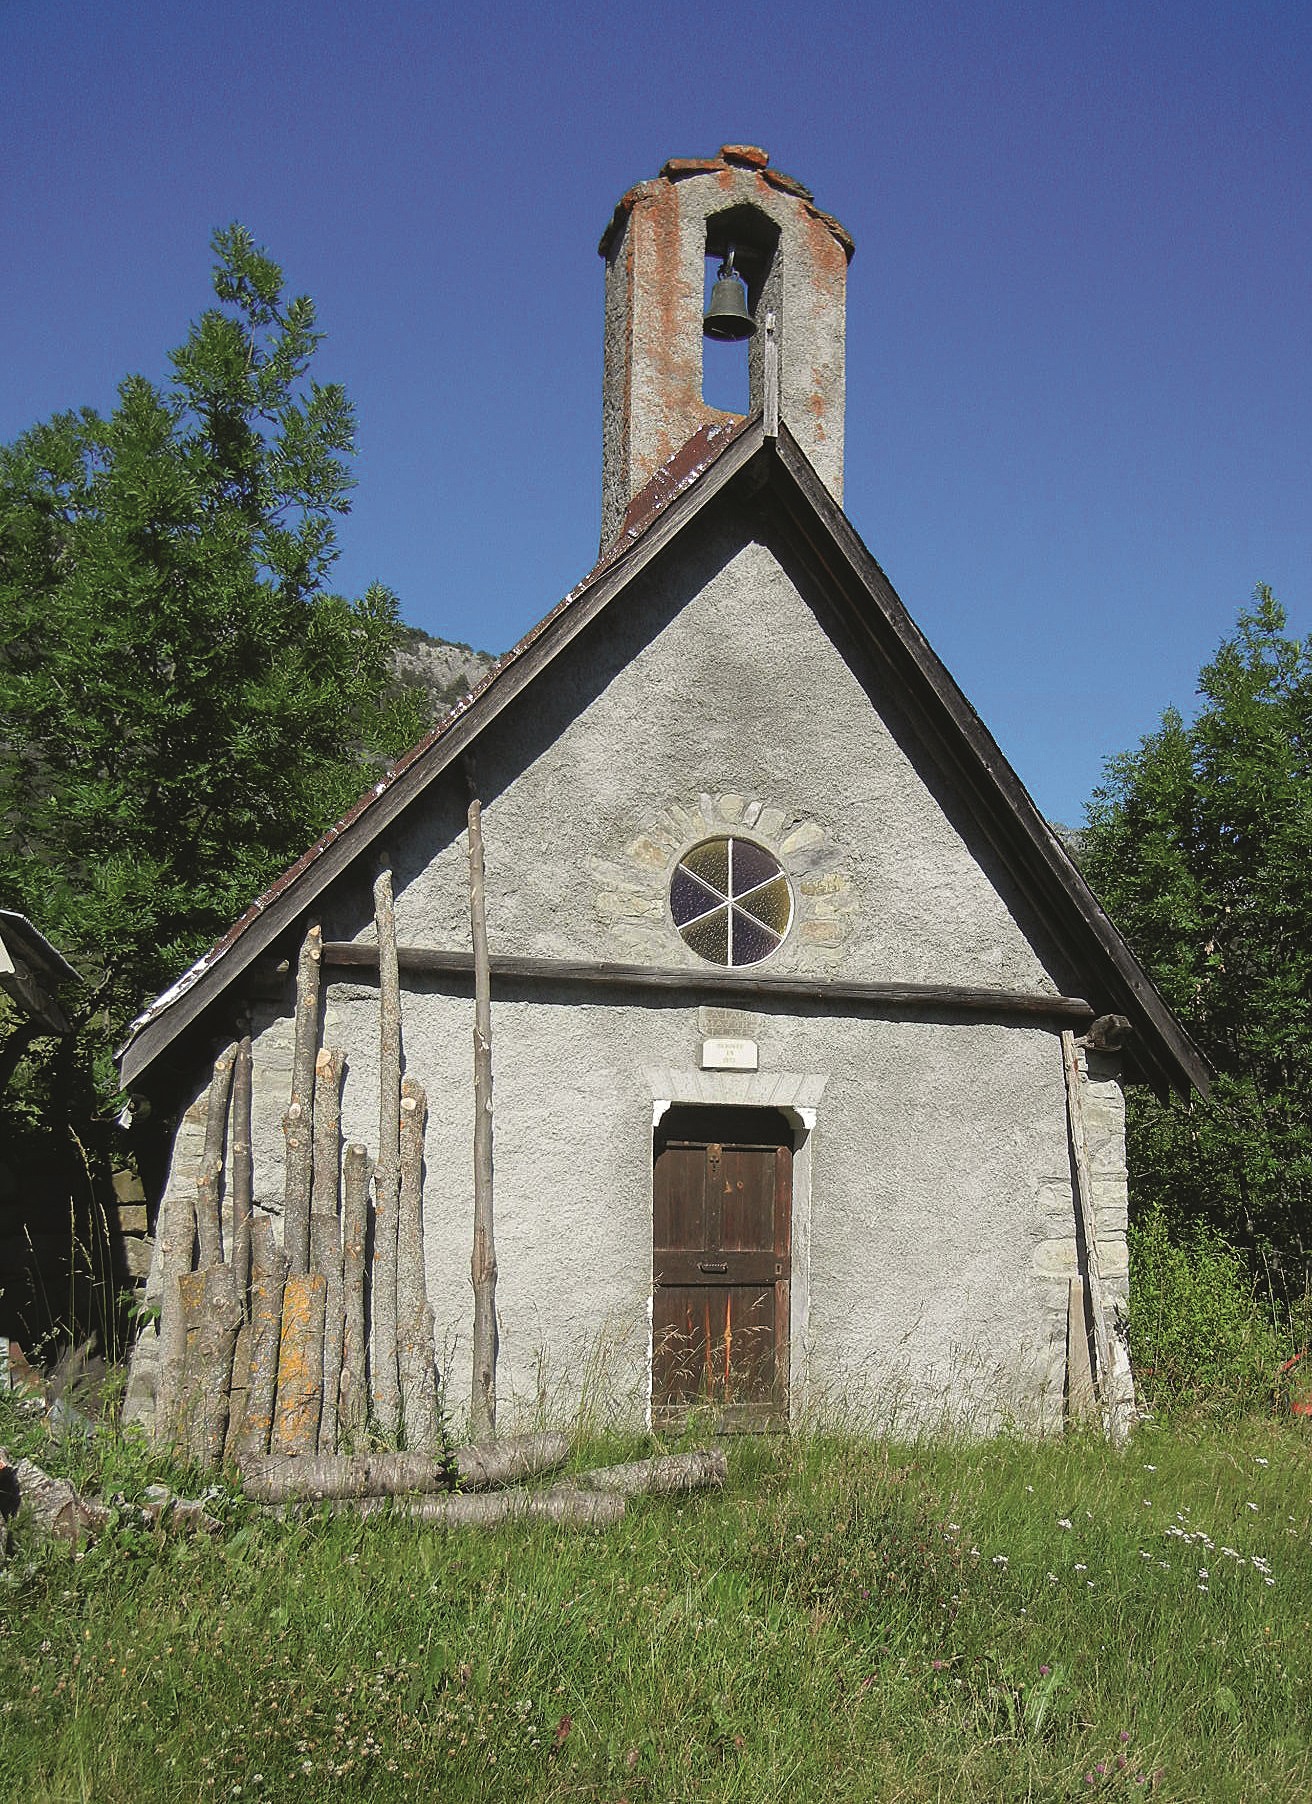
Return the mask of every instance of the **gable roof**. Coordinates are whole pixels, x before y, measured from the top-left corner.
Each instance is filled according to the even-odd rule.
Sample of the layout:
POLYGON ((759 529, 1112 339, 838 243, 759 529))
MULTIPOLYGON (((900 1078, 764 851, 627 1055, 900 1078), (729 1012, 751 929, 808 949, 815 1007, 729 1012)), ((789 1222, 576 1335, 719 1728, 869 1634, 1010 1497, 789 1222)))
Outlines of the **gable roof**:
POLYGON ((621 532, 590 573, 495 665, 479 685, 261 896, 212 948, 137 1019, 120 1054, 122 1084, 129 1086, 290 926, 588 625, 723 492, 741 490, 758 496, 767 529, 818 584, 863 648, 889 675, 923 742, 968 798, 976 824, 1062 952, 1088 979, 1098 1012, 1124 1012, 1137 1027, 1131 1053, 1142 1074, 1158 1088, 1208 1091, 1209 1067, 1097 901, 975 711, 915 624, 877 563, 782 422, 772 435, 760 416, 703 426, 630 503, 621 532))

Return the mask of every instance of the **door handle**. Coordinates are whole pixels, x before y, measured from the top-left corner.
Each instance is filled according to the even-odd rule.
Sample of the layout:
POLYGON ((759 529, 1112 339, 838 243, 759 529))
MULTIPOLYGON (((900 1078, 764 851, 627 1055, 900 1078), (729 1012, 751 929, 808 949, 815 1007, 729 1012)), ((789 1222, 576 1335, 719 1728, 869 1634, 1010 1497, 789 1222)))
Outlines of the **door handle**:
POLYGON ((727 1273, 727 1262, 698 1261, 698 1269, 704 1273, 727 1273))

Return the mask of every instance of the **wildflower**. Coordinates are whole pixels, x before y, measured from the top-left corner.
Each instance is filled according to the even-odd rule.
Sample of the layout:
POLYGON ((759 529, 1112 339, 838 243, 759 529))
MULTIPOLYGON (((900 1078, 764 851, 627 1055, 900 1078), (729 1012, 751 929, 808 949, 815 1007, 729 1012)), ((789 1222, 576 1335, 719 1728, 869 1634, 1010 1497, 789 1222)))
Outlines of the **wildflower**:
POLYGON ((1247 1509, 1252 1512, 1256 1512, 1259 1506, 1254 1502, 1250 1501, 1245 1504, 1247 1509))
POLYGON ((1083 1572, 1087 1571, 1087 1564, 1083 1563, 1076 1563, 1073 1569, 1077 1572, 1083 1572))
POLYGON ((1128 1731, 1122 1730, 1119 1735, 1119 1739, 1123 1744, 1128 1743, 1130 1739, 1130 1735, 1128 1731))
POLYGON ((1143 1470, 1155 1473, 1157 1469, 1156 1465, 1145 1463, 1143 1470))
POLYGON ((1001 1554, 993 1556, 991 1563, 995 1566, 1005 1570, 1009 1564, 1008 1556, 1001 1554))
POLYGON ((1048 1664, 1042 1664, 1039 1668, 1040 1675, 1045 1677, 1050 1674, 1051 1668, 1048 1664))
POLYGON ((1055 1584, 1059 1582, 1057 1575, 1052 1572, 1048 1572, 1046 1575, 1048 1583, 1055 1584))
POLYGON ((1258 1466, 1265 1467, 1269 1465, 1268 1459, 1260 1456, 1255 1456, 1255 1462, 1258 1466))
POLYGON ((1068 1531, 1072 1528, 1072 1523, 1070 1519, 1066 1518, 1059 1518, 1057 1521, 1057 1528, 1068 1531))

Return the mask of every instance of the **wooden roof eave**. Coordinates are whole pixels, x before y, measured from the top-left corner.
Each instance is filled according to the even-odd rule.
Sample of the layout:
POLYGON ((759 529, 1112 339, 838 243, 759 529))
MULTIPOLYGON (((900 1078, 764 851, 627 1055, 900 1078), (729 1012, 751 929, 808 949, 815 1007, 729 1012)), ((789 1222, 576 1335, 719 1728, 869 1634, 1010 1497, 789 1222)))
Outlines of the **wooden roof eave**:
POLYGON ((782 523, 803 555, 826 580, 828 589, 846 601, 849 620, 882 660, 894 664, 905 685, 903 691, 935 747, 978 802, 977 821, 1041 918, 1077 964, 1087 969, 1092 958, 1107 1005, 1133 1018, 1137 1031, 1129 1053, 1153 1087, 1209 1095, 1212 1071, 1052 831, 984 723, 912 619, 884 572, 781 422, 775 467, 789 479, 772 483, 771 499, 782 506, 782 523))
POLYGON ((892 667, 928 741, 976 802, 980 827, 1071 961, 1099 978, 1107 1003, 1135 1019, 1134 1059, 1155 1087, 1208 1092, 1211 1077, 1207 1066, 1043 819, 988 730, 910 616, 887 578, 784 425, 768 437, 759 418, 751 419, 710 463, 617 556, 614 552, 501 664, 480 695, 439 729, 433 740, 294 876, 191 984, 140 1024, 120 1053, 123 1087, 131 1086, 249 965, 310 910, 321 895, 538 675, 737 475, 760 458, 752 486, 768 486, 770 523, 782 527, 798 555, 821 577, 875 657, 892 667))
POLYGON ((629 547, 611 561, 603 560, 595 577, 589 579, 510 654, 484 690, 464 711, 451 718, 444 731, 339 832, 330 835, 321 852, 285 888, 277 888, 247 928, 170 1002, 145 1016, 118 1052, 123 1089, 138 1084, 150 1066, 263 953, 310 910, 327 889, 451 763, 469 749, 480 734, 643 568, 675 537, 690 516, 709 503, 760 451, 764 436, 759 417, 750 421, 692 484, 675 496, 629 547))

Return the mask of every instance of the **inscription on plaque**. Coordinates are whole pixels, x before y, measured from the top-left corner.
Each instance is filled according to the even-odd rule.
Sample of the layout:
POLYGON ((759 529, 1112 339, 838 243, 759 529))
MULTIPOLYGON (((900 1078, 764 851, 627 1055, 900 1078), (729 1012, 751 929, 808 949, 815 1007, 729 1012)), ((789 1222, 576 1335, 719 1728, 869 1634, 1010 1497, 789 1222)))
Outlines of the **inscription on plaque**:
POLYGON ((701 1068, 708 1070, 729 1070, 754 1071, 758 1070, 758 1048, 756 1042, 743 1038, 716 1037, 703 1040, 701 1068))

